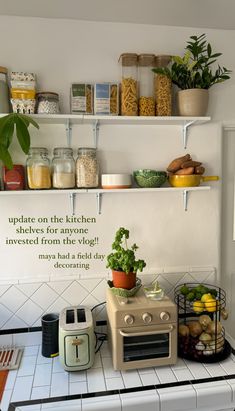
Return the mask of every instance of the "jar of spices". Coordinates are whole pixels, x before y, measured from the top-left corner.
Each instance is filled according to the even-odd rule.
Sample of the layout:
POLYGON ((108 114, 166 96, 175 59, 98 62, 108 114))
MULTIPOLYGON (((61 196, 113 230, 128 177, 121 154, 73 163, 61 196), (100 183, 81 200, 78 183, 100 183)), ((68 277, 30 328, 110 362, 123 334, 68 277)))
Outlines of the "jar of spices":
POLYGON ((0 113, 9 113, 10 109, 9 98, 9 92, 7 80, 7 72, 8 72, 7 68, 0 66, 0 113))
POLYGON ((5 165, 3 168, 3 176, 4 190, 8 191, 11 190, 23 190, 25 187, 25 170, 23 165, 18 164, 14 164, 12 169, 8 169, 5 165))
POLYGON ((36 96, 37 100, 37 105, 36 112, 39 114, 58 114, 60 113, 59 104, 59 96, 57 93, 51 92, 40 92, 39 94, 38 92, 36 96))
POLYGON ((61 147, 63 148, 55 148, 53 152, 54 156, 52 162, 52 184, 53 188, 62 189, 71 188, 75 187, 75 162, 73 156, 73 152, 72 148, 66 147, 67 148, 61 147))
POLYGON ((84 148, 78 148, 78 156, 76 162, 76 184, 78 188, 94 188, 98 187, 99 183, 99 166, 97 158, 97 153, 95 148, 84 148))
POLYGON ((121 64, 121 72, 122 70, 121 77, 121 115, 126 116, 138 116, 138 90, 137 86, 138 66, 138 55, 134 53, 125 53, 120 56, 119 60, 121 64))
MULTIPOLYGON (((154 82, 155 86, 156 111, 156 116, 172 116, 172 82, 170 78, 163 74, 156 73, 154 82)), ((160 68, 167 67, 171 60, 171 56, 165 55, 158 55, 155 59, 155 67, 160 68)))
POLYGON ((155 116, 155 109, 154 86, 154 75, 152 69, 154 66, 155 54, 141 54, 138 58, 138 64, 139 76, 138 74, 139 82, 139 116, 155 116))
POLYGON ((47 189, 51 188, 51 180, 50 165, 50 161, 48 157, 48 151, 46 148, 38 147, 30 147, 28 158, 26 163, 27 173, 28 187, 31 189, 47 189))

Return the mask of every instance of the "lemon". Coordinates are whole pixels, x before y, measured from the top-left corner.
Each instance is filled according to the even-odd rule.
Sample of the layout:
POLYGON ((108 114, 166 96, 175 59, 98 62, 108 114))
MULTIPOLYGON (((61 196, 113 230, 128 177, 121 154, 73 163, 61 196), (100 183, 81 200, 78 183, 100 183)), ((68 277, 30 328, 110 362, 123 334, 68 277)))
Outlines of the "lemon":
POLYGON ((197 300, 193 302, 193 308, 194 312, 198 314, 204 311, 205 307, 203 302, 199 300, 197 300))
POLYGON ((214 299, 215 298, 210 298, 212 299, 208 299, 205 303, 205 307, 208 312, 213 312, 218 311, 220 306, 220 302, 219 301, 214 299))
POLYGON ((209 300, 214 299, 214 297, 209 293, 205 293, 207 294, 203 294, 201 298, 201 301, 204 303, 208 301, 209 300))

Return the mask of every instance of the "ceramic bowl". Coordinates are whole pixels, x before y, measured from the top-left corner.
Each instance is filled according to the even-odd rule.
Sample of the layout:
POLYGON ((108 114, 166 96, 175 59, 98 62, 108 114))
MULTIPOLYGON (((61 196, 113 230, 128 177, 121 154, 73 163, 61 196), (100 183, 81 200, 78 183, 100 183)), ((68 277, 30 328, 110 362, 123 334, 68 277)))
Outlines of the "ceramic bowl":
POLYGON ((129 174, 102 174, 101 177, 101 184, 102 188, 107 189, 115 189, 130 188, 132 184, 131 177, 131 175, 129 174))
POLYGON ((149 188, 160 187, 164 184, 167 179, 167 173, 164 171, 159 171, 148 169, 141 169, 133 172, 134 179, 138 186, 142 188, 149 188))

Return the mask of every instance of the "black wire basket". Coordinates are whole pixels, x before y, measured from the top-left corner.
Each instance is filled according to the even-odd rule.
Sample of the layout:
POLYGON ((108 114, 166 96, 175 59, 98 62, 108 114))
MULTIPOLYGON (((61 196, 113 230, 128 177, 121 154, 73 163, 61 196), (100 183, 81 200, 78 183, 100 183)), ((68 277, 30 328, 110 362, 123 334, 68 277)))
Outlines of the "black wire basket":
POLYGON ((225 337, 225 329, 220 320, 227 318, 228 314, 226 310, 226 293, 222 288, 208 284, 190 283, 185 283, 176 287, 174 291, 174 296, 178 309, 178 319, 179 323, 178 330, 178 354, 180 357, 195 361, 210 363, 220 361, 228 357, 231 352, 231 347, 225 337))

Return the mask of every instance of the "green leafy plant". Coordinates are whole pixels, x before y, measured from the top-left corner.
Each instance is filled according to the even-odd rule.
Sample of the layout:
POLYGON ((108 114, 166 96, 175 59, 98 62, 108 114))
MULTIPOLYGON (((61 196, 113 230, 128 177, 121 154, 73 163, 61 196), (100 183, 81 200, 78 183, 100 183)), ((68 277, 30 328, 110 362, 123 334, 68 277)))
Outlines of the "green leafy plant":
POLYGON ((195 88, 208 89, 215 84, 223 82, 230 78, 231 69, 230 71, 225 67, 221 67, 218 65, 217 69, 213 71, 212 66, 217 60, 218 57, 222 55, 222 53, 216 53, 212 52, 211 44, 207 42, 205 33, 199 36, 190 36, 190 40, 187 43, 183 57, 177 56, 172 56, 171 66, 162 68, 161 67, 157 67, 152 70, 156 73, 166 75, 171 79, 173 84, 177 85, 181 90, 195 88))
POLYGON ((138 248, 136 244, 133 244, 129 249, 127 243, 127 239, 129 239, 129 231, 121 226, 117 231, 115 235, 115 239, 112 245, 112 250, 116 250, 107 256, 107 267, 112 269, 112 270, 125 272, 127 274, 131 272, 135 273, 138 271, 143 271, 143 269, 146 265, 145 261, 140 259, 136 259, 135 253, 138 248))
POLYGON ((7 115, 0 118, 0 158, 5 166, 9 169, 13 168, 13 163, 9 148, 12 142, 15 133, 22 150, 25 154, 28 154, 30 146, 30 135, 28 129, 30 124, 39 129, 39 125, 30 117, 26 115, 22 114, 15 113, 11 113, 7 115))

